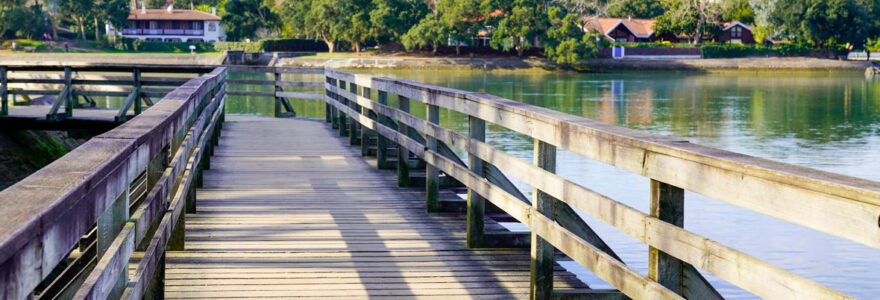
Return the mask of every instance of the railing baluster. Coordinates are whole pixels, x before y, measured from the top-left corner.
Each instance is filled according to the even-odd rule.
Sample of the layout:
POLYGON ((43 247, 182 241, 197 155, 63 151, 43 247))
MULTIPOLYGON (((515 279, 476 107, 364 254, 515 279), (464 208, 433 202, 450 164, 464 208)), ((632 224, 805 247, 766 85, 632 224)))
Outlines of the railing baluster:
POLYGON ((73 116, 73 100, 74 98, 72 94, 72 76, 70 67, 65 67, 64 70, 65 81, 65 85, 64 89, 66 93, 64 93, 64 98, 59 100, 65 102, 65 114, 68 118, 73 116))
MULTIPOLYGON (((354 115, 349 115, 349 141, 350 145, 358 145, 360 136, 358 132, 359 124, 358 119, 357 121, 358 116, 354 115)), ((360 106, 356 103, 356 99, 347 99, 348 107, 356 113, 361 113, 360 106)), ((356 96, 358 93, 358 86, 352 82, 349 82, 348 86, 350 92, 356 96)))
MULTIPOLYGON (((338 110, 338 120, 339 136, 346 136, 348 127, 347 126, 347 115, 340 110, 338 110)), ((343 97, 337 93, 337 101, 344 105, 347 105, 347 100, 343 97)), ((338 88, 345 91, 346 86, 346 82, 340 80, 339 83, 338 88)))
MULTIPOLYGON (((485 199, 469 187, 468 189, 467 210, 467 245, 471 248, 477 248, 484 247, 485 243, 484 218, 485 216, 485 199)), ((480 141, 485 141, 485 132, 486 128, 485 121, 470 115, 468 128, 470 138, 480 141)), ((470 171, 483 176, 484 172, 484 161, 474 155, 469 153, 468 158, 469 167, 470 171)))
POLYGON ((139 115, 142 111, 141 92, 141 72, 139 68, 133 68, 133 80, 134 84, 133 88, 134 100, 134 111, 135 115, 139 115))
MULTIPOLYGON (((371 146, 370 137, 374 135, 368 128, 361 126, 360 131, 361 155, 364 156, 369 156, 369 147, 371 146)), ((370 110, 365 107, 361 107, 362 113, 371 119, 375 120, 375 114, 370 110)), ((366 98, 371 98, 371 89, 366 87, 361 87, 362 96, 366 98)))
MULTIPOLYGON (((331 107, 333 106, 328 103, 325 103, 325 120, 328 124, 332 122, 331 112, 331 107)), ((325 83, 330 84, 332 84, 333 80, 333 79, 329 77, 325 77, 325 83)), ((332 98, 332 94, 329 89, 325 89, 325 95, 332 98)))
MULTIPOLYGON (((105 254, 112 255, 115 253, 106 253, 108 249, 122 230, 129 218, 130 192, 131 194, 130 183, 126 183, 125 190, 98 219, 97 224, 97 247, 98 245, 96 261, 99 261, 105 254)), ((128 278, 128 269, 126 263, 124 269, 120 273, 117 279, 109 298, 116 298, 122 293, 128 278)))
MULTIPOLYGON (((377 134, 377 167, 380 169, 389 169, 390 167, 387 160, 387 146, 388 142, 386 138, 381 134, 377 134)), ((387 92, 379 90, 378 95, 378 103, 384 105, 388 105, 388 96, 387 92)), ((377 113, 377 118, 380 124, 384 124, 386 117, 383 115, 377 113)))
POLYGON ((0 106, 0 115, 8 115, 8 75, 7 68, 0 66, 0 101, 2 101, 2 106, 0 106))
MULTIPOLYGON (((397 170, 398 176, 398 186, 403 187, 409 186, 409 168, 408 164, 409 152, 404 145, 400 144, 398 146, 397 170)), ((409 113, 409 99, 402 96, 398 96, 398 108, 404 112, 409 113)), ((398 120, 398 131, 404 135, 407 135, 408 130, 408 126, 398 120)))
POLYGON ((274 73, 274 84, 273 82, 274 88, 273 88, 275 95, 274 100, 274 116, 277 118, 282 116, 282 101, 281 97, 278 97, 278 93, 283 91, 278 83, 281 79, 281 74, 276 70, 274 73))
MULTIPOLYGON (((553 283, 554 254, 555 250, 551 244, 533 232, 531 234, 531 262, 530 266, 531 274, 531 287, 530 291, 531 299, 550 299, 552 295, 553 283)), ((556 171, 556 147, 552 145, 539 140, 535 139, 534 154, 534 164, 538 167, 553 173, 556 171)), ((553 206, 554 198, 540 190, 535 188, 533 191, 533 199, 532 204, 537 212, 549 218, 553 219, 553 206)))
MULTIPOLYGON (((429 212, 435 212, 440 210, 439 199, 439 170, 430 164, 426 164, 426 210, 429 212)), ((431 104, 426 105, 427 113, 427 120, 434 124, 439 124, 439 107, 431 104)), ((438 143, 437 139, 430 135, 427 135, 427 140, 426 142, 428 150, 437 152, 438 147, 438 143)))
MULTIPOLYGON (((334 105, 330 105, 328 104, 330 108, 331 120, 331 128, 334 129, 338 129, 339 127, 339 120, 338 115, 339 113, 337 109, 334 105)), ((331 97, 332 101, 338 101, 339 97, 340 96, 336 93, 331 92, 331 97)), ((336 86, 338 86, 339 82, 339 80, 335 79, 331 79, 331 85, 336 86)))
MULTIPOLYGON (((684 193, 683 189, 652 179, 651 182, 651 192, 650 215, 670 224, 683 228, 684 215, 684 193)), ((648 273, 649 277, 674 292, 682 294, 683 273, 684 263, 680 260, 653 247, 649 247, 649 266, 648 273)))

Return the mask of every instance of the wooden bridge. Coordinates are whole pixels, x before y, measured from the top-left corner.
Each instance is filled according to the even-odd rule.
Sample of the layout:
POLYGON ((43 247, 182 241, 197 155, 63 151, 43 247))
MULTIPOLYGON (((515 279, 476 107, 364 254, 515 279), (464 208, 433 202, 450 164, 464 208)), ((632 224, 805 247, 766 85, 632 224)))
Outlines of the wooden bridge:
MULTIPOLYGON (((0 299, 194 298, 381 297, 425 298, 722 299, 699 271, 710 273, 760 297, 776 299, 846 299, 851 297, 683 229, 684 189, 872 247, 880 249, 880 183, 774 162, 609 125, 489 95, 330 69, 222 66, 210 70, 152 67, 158 73, 196 73, 178 87, 146 100, 141 73, 152 66, 0 66, 1 122, 40 129, 79 126, 90 120, 114 123, 109 129, 0 194, 0 299), (555 175, 557 149, 564 149, 652 179, 649 214, 555 175), (576 212, 581 211, 649 245, 649 273, 645 275, 628 267, 576 212), (485 143, 487 122, 534 138, 534 161, 526 162, 485 143), (224 103, 230 94, 274 97, 277 118, 224 114, 224 103), (6 109, 12 87, 21 95, 43 90, 59 95, 45 113, 26 113, 27 107, 6 109), (75 96, 112 89, 127 98, 117 110, 82 108, 75 96), (612 290, 592 289, 555 262, 570 258, 616 288, 612 290), (326 113, 324 120, 297 118, 290 101, 323 101, 326 113), (439 126, 440 111, 468 116, 467 134, 439 126), (275 80, 227 80, 230 72, 262 73, 275 80), (227 91, 228 84, 265 85, 274 92, 227 91), (287 73, 312 74, 324 82, 282 81, 287 73), (518 178, 533 188, 528 198, 504 174, 518 178), (503 222, 520 222, 529 228, 528 232, 509 231, 503 222), (127 72, 129 80, 87 72, 127 72), (290 87, 318 88, 322 93, 292 92, 290 87)), ((156 79, 166 83, 183 79, 156 79)))

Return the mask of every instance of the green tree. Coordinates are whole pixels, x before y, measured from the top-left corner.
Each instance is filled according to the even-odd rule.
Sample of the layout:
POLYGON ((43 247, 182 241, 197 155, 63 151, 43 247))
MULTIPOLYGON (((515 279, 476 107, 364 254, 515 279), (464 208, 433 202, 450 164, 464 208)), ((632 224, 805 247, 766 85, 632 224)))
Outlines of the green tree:
POLYGON ((85 31, 85 25, 86 21, 93 17, 96 12, 95 7, 95 2, 92 0, 62 0, 60 4, 60 9, 65 12, 65 16, 70 20, 77 25, 82 39, 86 40, 85 31))
POLYGON ((871 30, 872 21, 869 17, 863 2, 858 2, 854 0, 778 0, 770 16, 770 22, 776 27, 782 31, 783 35, 796 40, 809 43, 816 47, 834 51, 840 54, 847 52, 843 49, 847 44, 849 49, 862 49, 871 30))
POLYGON ((440 0, 436 6, 436 10, 440 13, 440 17, 439 21, 446 27, 449 39, 455 43, 456 55, 460 55, 460 46, 463 44, 469 44, 472 42, 471 37, 477 34, 480 28, 479 23, 485 16, 481 14, 480 5, 477 0, 440 0))
POLYGON ((389 41, 393 42, 397 42, 401 41, 401 37, 411 28, 419 23, 429 11, 428 7, 426 2, 421 0, 373 0, 373 8, 370 12, 370 20, 372 31, 372 37, 381 42, 389 41))
POLYGON ((310 38, 314 37, 312 27, 308 25, 306 21, 312 7, 313 0, 285 0, 275 7, 274 8, 284 25, 286 30, 289 31, 291 36, 310 38))
POLYGON ((355 52, 361 52, 361 44, 365 42, 373 33, 371 30, 370 15, 369 15, 371 3, 371 0, 350 0, 343 2, 345 7, 344 10, 350 12, 354 12, 349 14, 348 20, 342 20, 347 25, 342 28, 342 36, 344 40, 348 41, 355 52))
POLYGON ((7 37, 23 37, 29 39, 42 33, 45 28, 46 17, 42 10, 41 6, 36 4, 28 6, 27 1, 21 0, 0 0, 0 39, 7 37))
POLYGON ((415 26, 411 28, 408 32, 401 37, 401 41, 408 50, 426 47, 429 46, 433 49, 431 53, 435 55, 440 44, 444 43, 448 34, 446 27, 437 19, 440 19, 433 14, 428 14, 415 26))
POLYGON ((630 17, 637 18, 655 18, 663 14, 665 10, 660 0, 618 0, 616 1, 611 1, 608 5, 606 12, 607 16, 611 17, 624 18, 630 17))
POLYGON ((277 28, 279 21, 277 16, 270 9, 272 1, 248 0, 228 0, 224 6, 225 13, 221 16, 230 40, 241 40, 247 38, 256 38, 258 29, 264 28, 269 29, 277 28))
POLYGON ((670 33, 677 35, 686 35, 692 37, 694 43, 700 43, 705 33, 716 34, 720 29, 720 24, 721 8, 716 1, 710 0, 664 0, 664 6, 667 8, 663 15, 659 16, 653 30, 658 34, 670 33))
POLYGON ((114 28, 117 35, 120 34, 119 29, 127 27, 128 23, 128 16, 132 8, 130 6, 130 1, 124 0, 103 0, 100 10, 102 13, 102 18, 111 24, 114 28))
POLYGON ((548 11, 548 17, 550 24, 546 34, 545 45, 545 54, 546 58, 557 63, 574 63, 597 56, 599 45, 599 34, 594 31, 586 33, 582 31, 583 25, 576 14, 567 14, 557 7, 550 7, 548 11))
MULTIPOLYGON (((490 41, 490 46, 495 49, 502 49, 507 52, 512 49, 516 50, 518 56, 522 56, 524 52, 534 46, 534 41, 538 38, 541 28, 546 28, 547 22, 547 16, 545 11, 541 8, 543 1, 537 0, 514 0, 509 5, 499 10, 502 14, 499 15, 500 20, 491 22, 498 25, 492 32, 492 37, 490 41)), ((492 6, 487 6, 484 1, 484 12, 488 16, 497 11, 492 6)))
POLYGON ((738 21, 747 24, 755 24, 755 12, 749 0, 733 0, 727 2, 723 5, 722 18, 725 21, 738 21))
POLYGON ((350 12, 346 10, 345 0, 312 0, 308 11, 305 15, 305 21, 304 25, 308 31, 314 33, 316 37, 322 39, 328 47, 330 52, 334 52, 338 41, 344 39, 344 35, 350 20, 348 16, 350 12))

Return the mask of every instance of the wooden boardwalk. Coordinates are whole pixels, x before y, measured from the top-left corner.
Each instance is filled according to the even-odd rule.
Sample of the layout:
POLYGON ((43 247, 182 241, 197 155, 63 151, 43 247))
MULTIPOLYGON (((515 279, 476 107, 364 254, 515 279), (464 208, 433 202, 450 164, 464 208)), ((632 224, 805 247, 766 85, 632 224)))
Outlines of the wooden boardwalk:
MULTIPOLYGON (((424 208, 424 188, 397 188, 394 171, 375 169, 375 160, 361 157, 359 148, 347 146, 348 138, 341 138, 322 121, 230 115, 211 161, 211 169, 204 172, 204 187, 197 191, 197 213, 186 215, 186 251, 167 252, 165 293, 167 298, 273 298, 290 296, 323 297, 367 297, 472 298, 529 298, 529 249, 497 249, 469 250, 465 244, 465 217, 463 213, 425 213, 424 208)), ((557 265, 555 284, 557 289, 586 288, 584 284, 557 265)), ((504 230, 499 224, 487 222, 487 232, 504 230)), ((443 191, 443 197, 455 197, 455 193, 443 191)))

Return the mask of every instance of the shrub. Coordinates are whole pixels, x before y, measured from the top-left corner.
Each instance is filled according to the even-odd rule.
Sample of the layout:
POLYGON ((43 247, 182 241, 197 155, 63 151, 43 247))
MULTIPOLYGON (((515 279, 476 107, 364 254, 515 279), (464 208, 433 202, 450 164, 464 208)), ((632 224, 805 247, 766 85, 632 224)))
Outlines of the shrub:
POLYGON ((214 42, 213 44, 215 51, 234 51, 257 52, 261 52, 262 48, 262 42, 249 42, 251 43, 243 42, 214 42))
POLYGON ((754 56, 805 56, 810 55, 815 50, 811 47, 798 44, 780 44, 771 46, 762 44, 744 44, 722 43, 705 43, 701 45, 704 58, 730 58, 754 56))
POLYGON ((667 47, 676 48, 692 48, 696 47, 695 45, 686 43, 674 43, 667 41, 659 41, 655 42, 646 42, 620 43, 616 42, 610 43, 610 47, 621 47, 619 46, 630 48, 663 48, 667 47))
POLYGON ((262 50, 268 52, 301 52, 305 51, 324 52, 329 50, 325 43, 313 40, 299 39, 269 39, 267 40, 261 40, 262 50))
POLYGON ((36 51, 47 51, 49 46, 48 44, 43 42, 25 39, 17 39, 13 40, 8 40, 4 41, 0 44, 0 48, 7 49, 12 49, 12 41, 16 42, 19 51, 23 51, 23 47, 36 47, 36 51))
POLYGON ((214 51, 214 47, 210 43, 200 42, 170 42, 148 41, 133 38, 121 37, 117 37, 114 43, 112 41, 112 48, 123 51, 144 52, 190 52, 189 45, 196 45, 196 52, 203 52, 214 51))

